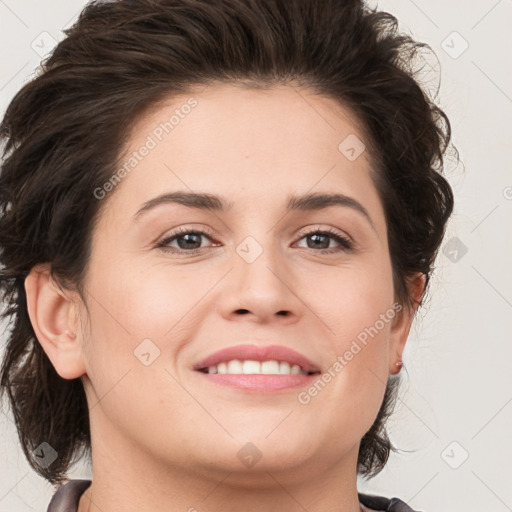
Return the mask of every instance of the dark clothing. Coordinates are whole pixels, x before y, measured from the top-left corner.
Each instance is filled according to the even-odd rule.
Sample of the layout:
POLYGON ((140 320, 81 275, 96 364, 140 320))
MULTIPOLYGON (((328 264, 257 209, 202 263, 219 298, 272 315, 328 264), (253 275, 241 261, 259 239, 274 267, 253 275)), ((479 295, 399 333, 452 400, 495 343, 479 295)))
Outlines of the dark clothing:
MULTIPOLYGON (((53 496, 48 507, 47 512, 77 512, 79 501, 81 496, 90 485, 92 481, 83 479, 72 479, 59 487, 53 496)), ((361 504, 366 507, 365 512, 419 512, 412 509, 404 502, 396 497, 390 498, 358 493, 359 499, 361 504)))

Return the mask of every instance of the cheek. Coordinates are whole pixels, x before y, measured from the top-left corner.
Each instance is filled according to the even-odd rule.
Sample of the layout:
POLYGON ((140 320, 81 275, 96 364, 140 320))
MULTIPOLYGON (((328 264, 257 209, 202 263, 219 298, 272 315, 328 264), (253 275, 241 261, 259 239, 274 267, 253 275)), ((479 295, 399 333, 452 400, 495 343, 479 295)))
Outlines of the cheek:
MULTIPOLYGON (((88 286, 89 298, 90 329, 87 333, 87 374, 92 386, 91 403, 100 402, 101 406, 93 410, 97 414, 105 414, 113 423, 137 430, 139 426, 133 425, 130 418, 137 416, 151 418, 161 413, 161 420, 168 419, 161 402, 183 411, 191 405, 188 396, 165 369, 172 369, 173 361, 180 346, 176 341, 184 329, 189 329, 187 313, 200 298, 200 287, 194 287, 190 279, 164 279, 153 269, 146 272, 134 272, 132 268, 112 267, 96 273, 88 286)), ((202 294, 212 285, 205 283, 202 294)))
MULTIPOLYGON (((142 270, 121 263, 116 266, 96 267, 97 271, 87 288, 90 292, 89 305, 91 330, 87 335, 87 371, 92 381, 108 389, 115 380, 131 369, 135 370, 174 367, 179 352, 195 334, 201 320, 199 312, 213 307, 212 302, 205 296, 218 280, 218 273, 208 273, 192 271, 183 267, 170 270, 158 265, 148 266, 142 270), (151 366, 144 366, 144 359, 152 361, 151 366)), ((152 371, 141 374, 142 379, 154 378, 152 371)))
POLYGON ((98 300, 93 302, 96 314, 95 323, 99 328, 119 333, 123 339, 129 338, 134 341, 152 337, 163 340, 165 336, 193 306, 207 289, 208 280, 203 278, 201 284, 197 272, 180 273, 178 272, 166 273, 157 267, 140 271, 125 265, 99 275, 91 287, 96 289, 98 300))
MULTIPOLYGON (((393 307, 394 293, 390 266, 386 261, 384 257, 374 263, 363 261, 355 261, 336 267, 331 267, 315 274, 313 280, 310 275, 302 275, 295 281, 301 283, 299 294, 311 308, 326 329, 327 338, 331 340, 336 353, 348 349, 352 340, 357 339, 363 344, 366 340, 375 338, 379 340, 387 338, 395 311, 393 307)), ((383 344, 375 343, 371 350, 375 350, 383 344)))
MULTIPOLYGON (((391 271, 385 260, 375 264, 348 268, 337 268, 335 273, 321 277, 315 281, 315 288, 308 291, 308 303, 321 319, 323 325, 327 328, 324 351, 329 356, 324 359, 326 370, 323 377, 326 383, 327 392, 321 391, 322 396, 329 401, 334 410, 342 411, 347 414, 346 421, 363 428, 371 426, 382 401, 388 376, 389 341, 392 324, 397 312, 393 299, 394 298, 391 271)), ((322 399, 315 399, 320 407, 322 399)))
POLYGON ((358 364, 370 364, 383 356, 387 350, 392 321, 395 315, 395 310, 389 293, 384 289, 380 289, 375 285, 369 289, 357 288, 352 295, 347 288, 335 298, 336 314, 331 314, 335 319, 332 324, 335 332, 334 341, 337 354, 346 354, 348 360, 357 360, 358 364))

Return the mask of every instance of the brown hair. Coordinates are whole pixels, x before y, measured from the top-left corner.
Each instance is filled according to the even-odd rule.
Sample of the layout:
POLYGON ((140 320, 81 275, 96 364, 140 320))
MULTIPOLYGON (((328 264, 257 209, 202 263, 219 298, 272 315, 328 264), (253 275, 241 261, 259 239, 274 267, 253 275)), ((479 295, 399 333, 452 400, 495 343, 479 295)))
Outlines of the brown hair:
MULTIPOLYGON (((0 178, 0 289, 6 307, 3 314, 12 321, 0 375, 0 391, 8 396, 24 453, 36 472, 54 484, 61 482, 77 457, 90 451, 88 406, 81 379, 61 379, 37 341, 27 311, 24 280, 36 263, 50 262, 52 275, 63 286, 77 290, 84 299, 82 284, 91 250, 91 234, 102 203, 92 193, 114 175, 121 149, 136 120, 159 101, 198 85, 224 81, 265 85, 301 83, 351 109, 364 128, 370 153, 376 165, 375 183, 384 206, 396 297, 409 308, 413 304, 407 288, 408 279, 420 271, 428 282, 453 204, 452 189, 442 174, 443 157, 450 140, 450 125, 445 114, 425 93, 415 77, 410 63, 425 45, 400 32, 394 16, 368 8, 361 0, 126 0, 89 3, 35 77, 21 88, 9 105, 0 126, 3 156, 0 178), (38 464, 33 451, 44 440, 58 452, 58 459, 46 469, 38 464)), ((390 376, 381 408, 372 427, 361 439, 357 471, 366 478, 377 474, 384 466, 392 449, 384 424, 392 409, 399 377, 390 376)))

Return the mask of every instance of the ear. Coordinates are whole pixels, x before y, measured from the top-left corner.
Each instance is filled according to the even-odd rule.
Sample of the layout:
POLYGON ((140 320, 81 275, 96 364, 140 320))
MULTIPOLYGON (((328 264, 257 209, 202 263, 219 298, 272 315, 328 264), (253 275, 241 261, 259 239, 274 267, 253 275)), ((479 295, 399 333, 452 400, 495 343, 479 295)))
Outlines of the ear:
POLYGON ((402 356, 408 337, 416 309, 425 288, 426 280, 425 274, 419 273, 409 280, 408 285, 409 294, 413 300, 413 305, 409 308, 402 305, 402 309, 396 315, 392 324, 389 348, 389 373, 394 374, 399 372, 401 368, 396 366, 397 362, 402 360, 402 356))
POLYGON ((77 303, 57 285, 51 277, 49 264, 39 264, 32 268, 24 283, 27 300, 28 313, 34 331, 39 342, 59 375, 65 379, 72 379, 80 377, 86 373, 82 355, 80 333, 77 333, 78 325, 77 303))

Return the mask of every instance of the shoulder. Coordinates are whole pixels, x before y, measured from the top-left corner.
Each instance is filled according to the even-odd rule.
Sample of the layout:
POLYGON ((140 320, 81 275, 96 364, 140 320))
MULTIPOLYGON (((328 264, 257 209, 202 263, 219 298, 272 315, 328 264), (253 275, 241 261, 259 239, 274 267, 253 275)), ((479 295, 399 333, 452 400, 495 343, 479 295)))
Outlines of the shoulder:
POLYGON ((47 509, 47 512, 76 512, 78 508, 78 504, 81 496, 86 489, 90 486, 92 480, 80 479, 72 479, 59 486, 52 497, 47 509))
POLYGON ((403 501, 397 497, 389 498, 368 494, 358 493, 360 503, 371 511, 386 512, 420 512, 413 509, 403 501))

